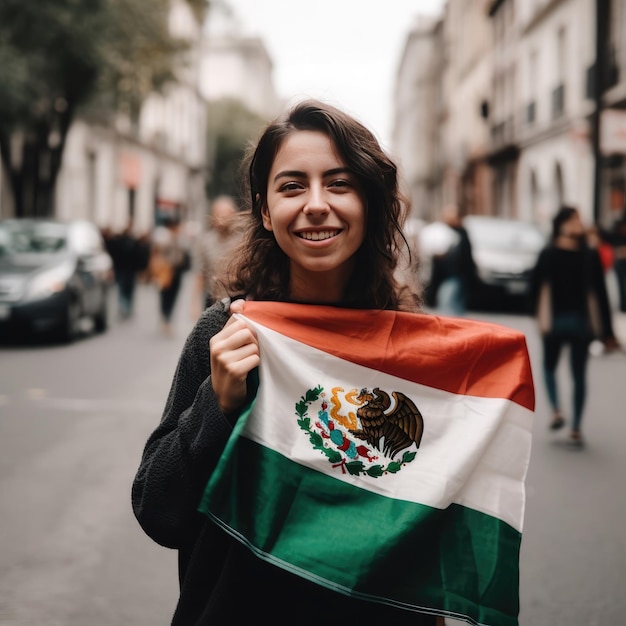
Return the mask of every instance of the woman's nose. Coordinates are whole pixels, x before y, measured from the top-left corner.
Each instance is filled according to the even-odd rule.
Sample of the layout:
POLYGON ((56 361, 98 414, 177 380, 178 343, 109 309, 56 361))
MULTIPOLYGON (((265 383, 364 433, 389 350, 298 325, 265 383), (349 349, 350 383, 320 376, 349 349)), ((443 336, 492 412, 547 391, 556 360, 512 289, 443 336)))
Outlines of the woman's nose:
POLYGON ((304 208, 304 212, 310 214, 321 214, 329 212, 330 208, 325 195, 324 189, 322 185, 312 185, 310 188, 306 203, 304 208))

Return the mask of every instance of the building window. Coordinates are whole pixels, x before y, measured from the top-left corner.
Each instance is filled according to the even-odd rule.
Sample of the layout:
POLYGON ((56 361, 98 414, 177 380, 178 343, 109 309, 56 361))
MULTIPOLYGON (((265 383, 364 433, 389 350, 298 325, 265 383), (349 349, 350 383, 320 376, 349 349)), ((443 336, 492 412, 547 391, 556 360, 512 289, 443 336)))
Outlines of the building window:
POLYGON ((563 114, 565 110, 565 88, 567 60, 567 35, 565 27, 563 26, 559 28, 557 35, 557 86, 552 93, 552 114, 553 118, 557 118, 563 114))
POLYGON ((561 84, 555 88, 552 93, 552 114, 554 119, 559 117, 564 113, 565 95, 565 86, 561 84))
POLYGON ((559 163, 556 163, 555 170, 555 190, 556 210, 564 204, 564 191, 563 176, 561 167, 559 163))
POLYGON ((564 79, 567 57, 567 46, 566 31, 565 27, 560 27, 557 34, 557 67, 558 77, 562 83, 564 79))
POLYGON ((534 222, 540 223, 540 216, 539 212, 540 202, 540 196, 538 184, 535 172, 531 170, 530 175, 530 181, 529 185, 530 189, 530 213, 534 222))
POLYGON ((532 50, 530 54, 528 68, 528 92, 530 101, 526 109, 526 120, 528 124, 533 124, 536 120, 537 83, 538 71, 538 54, 536 50, 532 50))

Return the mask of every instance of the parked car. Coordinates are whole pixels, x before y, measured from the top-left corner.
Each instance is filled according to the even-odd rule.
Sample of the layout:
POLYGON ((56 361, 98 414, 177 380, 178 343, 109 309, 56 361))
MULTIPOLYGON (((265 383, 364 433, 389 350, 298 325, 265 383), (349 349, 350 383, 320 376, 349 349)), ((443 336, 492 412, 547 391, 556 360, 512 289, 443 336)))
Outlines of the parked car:
POLYGON ((524 221, 499 217, 471 215, 465 217, 463 221, 472 245, 472 252, 477 271, 478 280, 470 295, 470 307, 475 308, 507 306, 514 302, 519 308, 527 305, 530 288, 531 274, 541 250, 547 243, 547 238, 537 225, 524 221))
POLYGON ((103 332, 107 329, 108 292, 113 280, 113 267, 111 258, 105 249, 102 235, 94 224, 80 220, 65 222, 48 219, 17 218, 0 221, 0 331, 11 334, 22 330, 28 333, 45 332, 52 333, 68 343, 79 333, 83 318, 92 318, 96 332, 103 332))

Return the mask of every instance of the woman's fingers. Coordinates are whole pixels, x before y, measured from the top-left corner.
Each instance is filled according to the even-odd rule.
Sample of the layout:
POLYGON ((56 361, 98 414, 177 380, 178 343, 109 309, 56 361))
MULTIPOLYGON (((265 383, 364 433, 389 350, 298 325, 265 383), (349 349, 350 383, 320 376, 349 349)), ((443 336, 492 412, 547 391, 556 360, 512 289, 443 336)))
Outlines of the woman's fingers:
POLYGON ((259 354, 257 338, 253 330, 242 320, 231 317, 222 330, 211 338, 210 343, 212 383, 218 402, 224 413, 230 413, 235 411, 243 405, 246 399, 246 378, 248 373, 259 364, 259 354))
POLYGON ((245 301, 246 300, 240 299, 233 301, 230 305, 230 311, 231 315, 235 313, 242 313, 245 301))
POLYGON ((222 330, 210 339, 211 354, 215 349, 219 352, 227 351, 251 344, 258 345, 255 333, 251 327, 242 320, 231 317, 222 330))
POLYGON ((248 372, 254 367, 258 366, 258 345, 256 341, 256 337, 247 329, 240 329, 233 334, 219 342, 211 343, 211 357, 215 359, 215 363, 218 368, 224 370, 232 377, 245 380, 248 372))

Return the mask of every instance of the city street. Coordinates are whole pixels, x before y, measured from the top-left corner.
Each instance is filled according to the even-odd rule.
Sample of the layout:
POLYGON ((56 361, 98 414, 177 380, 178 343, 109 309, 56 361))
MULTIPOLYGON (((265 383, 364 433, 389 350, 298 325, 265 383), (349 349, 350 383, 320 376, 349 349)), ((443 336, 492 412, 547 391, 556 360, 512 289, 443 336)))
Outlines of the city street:
MULTIPOLYGON (((192 322, 189 316, 189 286, 187 282, 177 304, 175 336, 166 338, 159 333, 157 294, 150 286, 140 285, 134 319, 119 323, 112 314, 111 328, 104 335, 89 335, 69 345, 0 345, 0 624, 11 626, 167 626, 177 598, 176 554, 151 542, 140 529, 130 507, 130 487, 146 438, 159 420, 179 354, 192 322)), ((549 416, 540 373, 540 348, 533 320, 525 316, 472 312, 470 316, 515 327, 526 333, 534 371, 537 400, 532 456, 527 482, 527 505, 521 556, 521 626, 619 626, 626 612, 623 576, 626 571, 626 425, 622 385, 626 380, 626 352, 595 356, 590 359, 588 401, 583 428, 588 445, 579 451, 565 444, 566 430, 554 435, 547 428, 549 416)), ((564 399, 571 395, 563 380, 564 399)))

